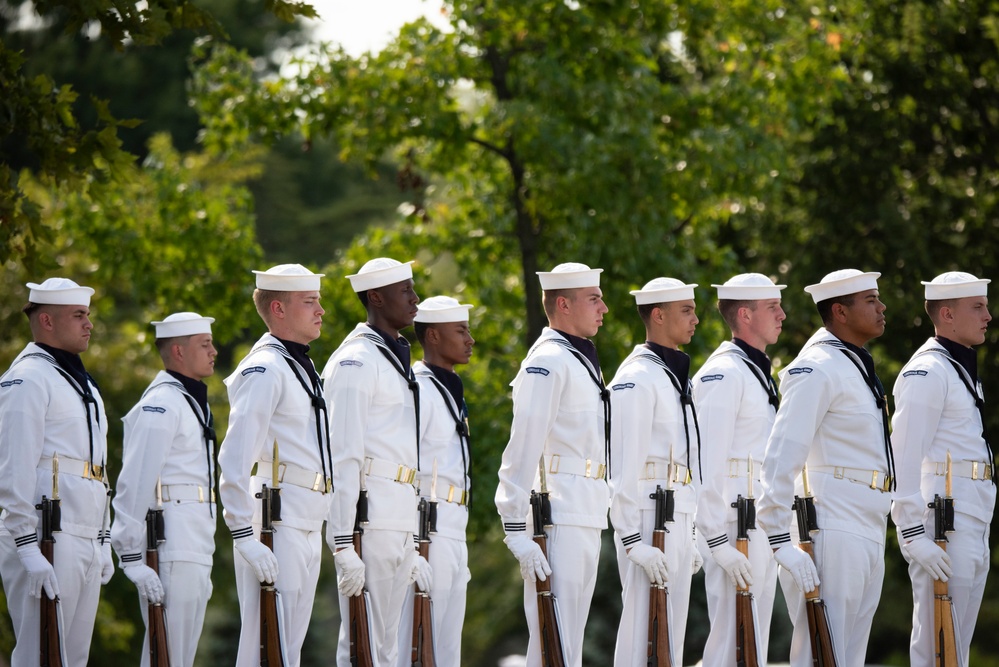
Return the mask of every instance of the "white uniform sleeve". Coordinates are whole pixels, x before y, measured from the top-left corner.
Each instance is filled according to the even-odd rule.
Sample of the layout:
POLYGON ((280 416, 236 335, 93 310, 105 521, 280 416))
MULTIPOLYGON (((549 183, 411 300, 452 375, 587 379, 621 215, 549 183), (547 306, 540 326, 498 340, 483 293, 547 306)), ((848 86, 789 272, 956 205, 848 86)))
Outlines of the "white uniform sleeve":
POLYGON ((360 476, 365 453, 365 427, 378 380, 376 364, 347 356, 330 358, 322 373, 330 419, 330 439, 333 448, 334 492, 327 528, 327 541, 332 549, 350 545, 354 527, 357 503, 360 491, 360 476))
POLYGON ((777 548, 790 540, 791 506, 793 501, 795 480, 806 462, 815 436, 830 405, 834 388, 831 380, 817 367, 792 367, 785 372, 781 384, 782 401, 766 450, 761 472, 763 490, 758 506, 757 520, 770 540, 771 547, 777 548))
MULTIPOLYGON (((9 372, 5 377, 5 386, 0 389, 0 474, 0 506, 8 512, 3 524, 20 546, 20 538, 35 534, 38 521, 37 513, 34 507, 37 475, 36 470, 43 453, 45 425, 45 413, 50 399, 44 385, 31 377, 28 368, 18 374, 9 372)), ((52 496, 50 491, 44 495, 52 496)))
POLYGON ((148 402, 142 402, 133 409, 133 414, 125 418, 123 462, 116 484, 116 492, 113 503, 115 514, 111 537, 112 545, 122 561, 136 560, 146 547, 146 528, 145 519, 148 509, 154 506, 156 484, 179 427, 179 416, 176 403, 157 402, 153 393, 148 402))
POLYGON ((892 422, 893 428, 891 440, 896 468, 896 489, 893 494, 892 518, 900 533, 904 533, 908 539, 924 532, 922 524, 925 505, 921 492, 921 469, 922 463, 935 437, 946 398, 948 380, 939 373, 929 370, 925 375, 915 374, 908 377, 900 374, 893 389, 896 409, 892 422))
POLYGON ((507 533, 526 530, 525 522, 530 506, 530 494, 538 469, 538 464, 559 409, 560 400, 566 380, 566 368, 553 357, 538 355, 520 370, 513 383, 513 414, 510 439, 502 455, 495 503, 507 533))
POLYGON ((612 383, 611 402, 612 407, 611 454, 614 463, 613 476, 610 480, 611 496, 610 518, 616 534, 627 547, 640 540, 642 527, 641 514, 642 499, 638 497, 641 490, 639 478, 648 456, 651 442, 654 436, 655 394, 654 388, 648 380, 633 382, 619 375, 612 383))
POLYGON ((728 371, 723 377, 705 382, 696 377, 693 390, 703 448, 701 460, 703 478, 698 497, 697 518, 697 528, 709 543, 718 538, 725 536, 721 543, 727 542, 727 528, 730 505, 735 499, 725 497, 729 468, 728 463, 736 435, 735 431, 739 408, 743 399, 744 385, 742 377, 738 373, 728 371))
POLYGON ((223 515, 226 523, 235 538, 251 536, 255 501, 250 488, 250 480, 253 464, 269 451, 272 443, 268 441, 270 430, 270 421, 279 403, 282 391, 282 380, 273 367, 266 367, 265 372, 253 372, 235 379, 229 390, 230 409, 229 428, 218 453, 218 462, 220 473, 220 496, 225 509, 223 515))

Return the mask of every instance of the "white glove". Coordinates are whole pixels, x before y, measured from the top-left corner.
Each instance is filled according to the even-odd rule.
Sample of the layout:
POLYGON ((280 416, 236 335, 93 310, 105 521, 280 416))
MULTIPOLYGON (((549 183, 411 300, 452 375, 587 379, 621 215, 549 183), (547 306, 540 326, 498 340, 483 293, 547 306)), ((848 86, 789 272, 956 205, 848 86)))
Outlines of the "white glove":
POLYGON ((161 580, 155 571, 140 561, 122 565, 122 570, 127 577, 135 584, 141 596, 147 599, 149 603, 156 604, 163 602, 164 592, 161 580))
POLYGON ((102 546, 102 560, 101 581, 102 585, 106 585, 113 576, 115 569, 113 561, 110 541, 106 540, 102 546))
POLYGON ((428 592, 432 584, 433 576, 432 569, 427 559, 414 550, 413 552, 414 556, 412 560, 409 578, 409 583, 416 583, 420 590, 424 592, 428 592))
POLYGON ((627 550, 627 557, 634 563, 642 567, 651 583, 661 586, 668 582, 667 563, 666 557, 662 550, 650 545, 640 542, 635 544, 627 550))
POLYGON ((32 597, 40 598, 43 588, 48 598, 53 599, 59 595, 59 589, 53 566, 44 558, 36 542, 19 547, 17 551, 20 559, 29 576, 29 593, 32 597))
POLYGON ((909 542, 901 545, 902 552, 928 572, 933 579, 946 582, 952 574, 951 559, 947 553, 925 535, 919 535, 909 542))
POLYGON ((711 549, 711 554, 716 563, 727 573, 730 580, 734 585, 742 589, 748 589, 753 584, 750 561, 737 549, 726 542, 711 549))
POLYGON ((259 582, 264 583, 274 583, 278 574, 278 561, 272 550, 268 548, 256 539, 248 536, 235 540, 234 545, 241 555, 252 567, 259 582))
POLYGON ((691 575, 695 575, 699 572, 703 565, 704 560, 695 542, 693 550, 692 569, 691 575))
POLYGON ((534 582, 538 580, 545 581, 552 571, 547 559, 541 550, 540 546, 524 533, 511 533, 506 535, 504 541, 512 553, 516 557, 520 564, 521 573, 524 580, 534 582))
POLYGON ((774 557, 778 564, 790 573, 797 587, 804 593, 812 592, 820 582, 816 567, 811 557, 802 550, 789 543, 784 545, 774 552, 774 557))
POLYGON ((346 597, 352 597, 360 594, 363 589, 365 578, 365 565, 352 547, 347 547, 338 551, 333 555, 337 571, 337 583, 340 593, 346 597))

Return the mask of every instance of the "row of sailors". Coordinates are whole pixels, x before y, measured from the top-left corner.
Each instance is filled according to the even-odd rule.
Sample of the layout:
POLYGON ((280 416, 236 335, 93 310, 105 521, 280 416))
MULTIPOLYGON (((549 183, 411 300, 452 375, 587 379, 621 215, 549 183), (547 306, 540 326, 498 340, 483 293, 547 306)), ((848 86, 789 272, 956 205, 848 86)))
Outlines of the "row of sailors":
MULTIPOLYGON (((780 286, 760 274, 742 274, 717 287, 721 314, 733 332, 690 381, 689 359, 679 348, 690 341, 697 324, 693 285, 662 277, 633 292, 647 334, 605 387, 593 341, 607 311, 599 287, 600 269, 566 263, 540 275, 548 324, 513 381, 514 415, 495 500, 510 548, 524 576, 529 665, 541 665, 535 583, 557 569, 552 585, 561 605, 566 664, 581 665, 583 632, 595 583, 600 535, 611 507, 624 600, 614 663, 645 664, 650 582, 669 585, 673 628, 684 628, 691 576, 704 563, 712 628, 703 663, 727 666, 735 661, 733 584, 752 585, 762 627, 768 628, 779 566, 795 629, 792 664, 811 660, 802 594, 822 581, 840 665, 861 665, 880 593, 889 502, 913 581, 912 664, 931 664, 932 581, 950 576, 966 659, 989 563, 987 533, 995 498, 974 353, 988 326, 986 280, 951 271, 926 284, 927 309, 937 334, 910 360, 895 386, 897 412, 890 442, 884 394, 865 344, 885 331, 876 273, 842 270, 809 287, 824 324, 781 375, 781 404, 765 351, 781 332, 780 286), (959 527, 946 553, 927 537, 926 497, 943 492, 940 467, 945 451, 953 452, 959 527), (792 541, 791 498, 802 493, 800 471, 808 463, 820 522, 814 563, 792 541), (734 548, 734 497, 751 493, 751 474, 762 490, 758 520, 769 540, 752 539, 748 559, 734 548), (546 471, 553 523, 546 558, 528 534, 530 492, 539 488, 538 460, 546 471), (653 522, 649 495, 658 485, 675 489, 676 512, 663 552, 651 546, 653 522)), ((233 538, 242 624, 237 666, 259 663, 259 584, 273 581, 281 593, 288 664, 298 665, 318 581, 323 525, 336 564, 342 616, 348 618, 348 597, 368 595, 375 665, 407 664, 413 581, 434 598, 438 665, 458 665, 468 572, 465 531, 470 493, 467 412, 457 366, 468 362, 472 348, 467 306, 445 296, 418 302, 410 264, 379 257, 348 278, 368 313, 318 373, 307 352, 321 331, 320 276, 294 264, 256 272, 255 305, 268 330, 226 380, 231 408, 228 432, 218 454, 223 515, 233 538), (429 563, 413 549, 417 493, 440 502, 429 563), (271 550, 260 542, 262 485, 282 486, 282 521, 271 550), (369 497, 362 558, 351 545, 361 490, 369 497), (425 358, 411 367, 409 345, 398 332, 414 323, 425 358)), ((100 587, 113 573, 110 543, 143 602, 167 600, 172 665, 192 665, 208 601, 214 538, 215 433, 204 380, 215 371, 210 317, 180 312, 153 323, 164 366, 125 421, 124 462, 116 486, 114 526, 110 526, 106 461, 107 420, 99 390, 79 359, 90 341, 89 288, 57 277, 29 287, 28 315, 33 339, 0 380, 0 569, 17 638, 12 665, 34 664, 38 655, 39 595, 61 596, 67 665, 86 665, 100 587), (39 551, 37 502, 52 491, 56 467, 65 509, 54 565, 39 551), (144 563, 147 510, 163 507, 166 529, 158 574, 144 563)), ((351 664, 346 623, 341 627, 337 664, 351 664)), ((683 657, 683 631, 674 632, 674 657, 683 657)))

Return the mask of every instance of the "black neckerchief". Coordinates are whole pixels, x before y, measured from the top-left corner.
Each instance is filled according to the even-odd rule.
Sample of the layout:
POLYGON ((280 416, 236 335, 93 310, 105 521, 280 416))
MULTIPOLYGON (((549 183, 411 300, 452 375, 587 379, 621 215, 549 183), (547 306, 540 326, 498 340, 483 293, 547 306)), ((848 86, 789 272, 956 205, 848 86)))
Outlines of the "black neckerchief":
POLYGON ((464 404, 463 391, 463 384, 459 375, 453 371, 450 371, 439 366, 428 363, 424 360, 425 365, 448 391, 454 399, 456 405, 461 406, 464 404))
POLYGON ((942 336, 936 336, 935 339, 968 373, 971 378, 973 385, 977 385, 979 381, 977 366, 977 351, 973 348, 964 346, 942 336))
POLYGON ((322 381, 316 370, 313 362, 308 356, 309 347, 303 344, 284 340, 270 334, 281 344, 266 343, 258 349, 265 347, 275 348, 284 358, 296 379, 309 397, 315 417, 315 424, 317 432, 317 443, 324 480, 332 480, 333 466, 330 441, 328 412, 323 392, 322 381), (298 370, 299 365, 306 371, 308 382, 300 374, 298 370))
POLYGON ((753 374, 761 384, 768 397, 768 402, 772 405, 775 410, 779 409, 779 395, 776 384, 772 376, 772 367, 770 358, 762 351, 752 346, 741 339, 733 337, 733 343, 741 349, 748 357, 747 366, 754 364, 762 373, 762 378, 759 373, 753 372, 753 374))
POLYGON ((572 345, 577 350, 590 362, 596 372, 600 374, 601 372, 599 360, 595 345, 593 342, 586 338, 569 334, 561 330, 555 329, 555 331, 567 339, 572 345))
MULTIPOLYGON (((977 374, 977 355, 974 349, 963 346, 943 337, 937 336, 936 340, 947 352, 948 360, 971 395, 980 414, 982 425, 982 437, 986 447, 989 465, 994 465, 994 458, 987 430, 982 387, 977 374), (961 370, 967 371, 967 377, 961 370)), ((994 474, 993 476, 993 485, 997 484, 994 474)))
POLYGON ((104 461, 99 463, 94 460, 94 445, 93 424, 90 411, 92 404, 94 408, 94 421, 100 424, 100 415, 95 398, 92 393, 91 386, 97 387, 96 383, 87 371, 79 355, 62 350, 43 343, 36 343, 39 347, 52 356, 56 363, 56 368, 67 380, 73 389, 80 397, 84 405, 87 417, 89 448, 89 459, 93 465, 103 467, 104 461))
MULTIPOLYGON (((210 489, 215 490, 214 456, 217 443, 217 435, 214 428, 214 418, 208 403, 207 385, 202 381, 194 379, 175 371, 167 369, 166 372, 180 383, 186 393, 185 397, 202 430, 202 436, 205 442, 208 477, 208 484, 210 489)), ((213 516, 213 502, 208 502, 210 515, 213 516)))
POLYGON ((689 375, 690 360, 689 356, 678 350, 666 347, 647 340, 644 345, 665 367, 667 374, 679 397, 683 418, 686 446, 686 461, 688 469, 691 469, 690 446, 691 441, 687 413, 688 406, 693 419, 697 441, 698 462, 698 479, 703 480, 701 461, 701 452, 699 425, 693 400, 689 375))
MULTIPOLYGON (((551 329, 564 338, 542 338, 535 346, 546 343, 554 343, 560 345, 571 352, 585 368, 588 374, 598 389, 604 412, 604 436, 606 469, 607 477, 611 477, 611 410, 610 393, 605 384, 594 344, 587 339, 569 334, 556 329, 551 329)), ((536 349, 532 347, 528 357, 536 349)))
POLYGON ((388 347, 398 359, 402 366, 406 368, 410 367, 411 361, 411 349, 408 340, 401 336, 394 338, 384 331, 368 323, 367 326, 377 333, 383 340, 388 347))
POLYGON ((889 415, 887 405, 887 398, 885 390, 875 371, 873 356, 864 348, 842 340, 830 332, 834 336, 834 340, 819 340, 817 344, 829 345, 838 348, 861 373, 864 380, 874 397, 877 408, 882 412, 883 438, 887 469, 887 474, 890 480, 890 486, 889 491, 894 491, 896 487, 894 456, 890 440, 889 415))
POLYGON ((454 421, 461 445, 464 477, 463 483, 468 482, 465 490, 467 497, 467 508, 471 509, 471 460, 470 437, 468 422, 468 409, 463 397, 463 385, 461 379, 456 373, 428 363, 424 361, 424 365, 428 368, 437 382, 432 382, 441 394, 444 403, 454 421), (448 399, 449 394, 454 401, 454 405, 458 407, 457 413, 448 399))

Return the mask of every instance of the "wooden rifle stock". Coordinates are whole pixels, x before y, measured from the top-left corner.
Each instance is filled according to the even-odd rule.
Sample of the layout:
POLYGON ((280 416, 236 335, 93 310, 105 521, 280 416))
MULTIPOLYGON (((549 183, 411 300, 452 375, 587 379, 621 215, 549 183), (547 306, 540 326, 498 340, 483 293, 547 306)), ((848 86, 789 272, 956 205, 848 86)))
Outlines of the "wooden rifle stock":
MULTIPOLYGON (((652 582, 650 589, 649 621, 648 636, 647 667, 673 667, 672 648, 668 610, 668 589, 666 585, 658 585, 652 582)), ((652 541, 653 547, 665 552, 665 535, 667 531, 665 523, 674 521, 674 491, 670 489, 663 490, 658 484, 656 492, 650 496, 655 502, 655 520, 652 541)))
MULTIPOLYGON (((433 628, 431 592, 420 589, 419 584, 414 584, 415 589, 413 616, 412 648, 411 661, 413 667, 436 667, 433 628)), ((419 555, 424 558, 429 558, 430 533, 436 532, 436 503, 421 498, 418 507, 420 523, 418 549, 419 555)))
MULTIPOLYGON (((552 591, 553 572, 545 581, 537 580, 536 585, 541 650, 542 654, 542 667, 564 667, 566 663, 558 619, 556 599, 552 591)), ((551 510, 547 492, 538 493, 532 490, 530 499, 534 526, 533 540, 539 547, 546 560, 548 559, 546 526, 552 525, 551 518, 551 510)))
MULTIPOLYGON (((757 642, 756 620, 753 605, 754 597, 749 587, 743 588, 736 584, 736 667, 757 667, 761 664, 757 642)), ((748 531, 755 528, 755 507, 753 498, 746 498, 740 494, 733 505, 737 510, 737 531, 736 548, 744 557, 749 558, 749 542, 748 531)))
MULTIPOLYGON (((278 594, 275 583, 260 582, 260 631, 259 635, 260 647, 260 667, 285 667, 284 652, 281 642, 280 615, 278 594)), ((273 552, 274 546, 274 522, 280 522, 280 489, 270 488, 265 484, 256 496, 262 502, 262 525, 260 535, 260 542, 273 552)))
MULTIPOLYGON (((373 662, 367 605, 366 590, 348 599, 349 647, 350 663, 352 667, 373 667, 373 662)), ((363 524, 367 522, 367 490, 361 489, 358 500, 352 541, 353 547, 359 558, 362 557, 362 542, 363 524)))
MULTIPOLYGON (((147 621, 150 663, 151 667, 170 667, 165 608, 161 601, 160 603, 149 603, 147 609, 147 621)), ((165 540, 165 529, 162 509, 149 509, 146 516, 147 545, 145 557, 146 565, 159 575, 158 545, 165 540)))
MULTIPOLYGON (((949 594, 949 587, 946 581, 934 580, 934 667, 959 667, 958 649, 956 643, 956 632, 952 599, 949 594)), ((934 541, 940 548, 946 551, 947 538, 946 533, 954 531, 954 511, 952 498, 935 495, 934 502, 928 505, 934 512, 935 522, 934 541)))
MULTIPOLYGON (((812 657, 812 666, 817 667, 837 667, 836 659, 825 604, 821 597, 818 584, 812 591, 804 593, 804 598, 812 657)), ((811 532, 818 529, 812 496, 799 497, 795 496, 793 508, 796 513, 799 533, 799 546, 815 562, 811 532)))
MULTIPOLYGON (((62 641, 58 609, 59 597, 50 598, 43 589, 41 594, 40 621, 40 667, 63 667, 62 641)), ((42 554, 50 564, 54 564, 54 549, 55 539, 52 533, 61 531, 61 514, 60 501, 57 496, 57 491, 54 491, 52 500, 44 496, 36 508, 41 510, 42 524, 42 535, 39 546, 42 554)))

